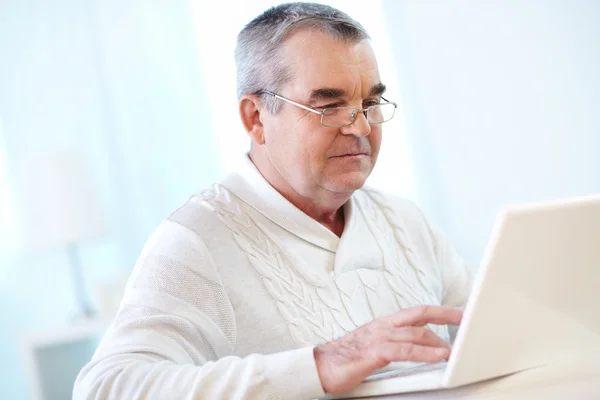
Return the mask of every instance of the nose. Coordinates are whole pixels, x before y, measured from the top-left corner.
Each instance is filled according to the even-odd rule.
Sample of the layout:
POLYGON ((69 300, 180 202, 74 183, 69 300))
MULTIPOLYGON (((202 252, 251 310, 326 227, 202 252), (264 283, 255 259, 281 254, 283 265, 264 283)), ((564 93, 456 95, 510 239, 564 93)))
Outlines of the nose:
POLYGON ((368 123, 365 112, 357 111, 356 117, 354 121, 351 125, 341 128, 340 129, 341 133, 347 135, 353 135, 358 137, 367 136, 371 133, 371 125, 368 123))

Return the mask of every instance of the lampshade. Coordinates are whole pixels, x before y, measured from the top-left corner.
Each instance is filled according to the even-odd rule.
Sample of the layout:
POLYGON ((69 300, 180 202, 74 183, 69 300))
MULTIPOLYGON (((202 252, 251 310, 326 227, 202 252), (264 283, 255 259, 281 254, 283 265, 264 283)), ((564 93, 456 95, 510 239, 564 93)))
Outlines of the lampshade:
POLYGON ((39 156, 26 165, 20 180, 20 192, 19 211, 23 247, 30 250, 38 250, 75 243, 98 236, 104 232, 105 226, 100 199, 81 155, 74 152, 57 152, 39 156))

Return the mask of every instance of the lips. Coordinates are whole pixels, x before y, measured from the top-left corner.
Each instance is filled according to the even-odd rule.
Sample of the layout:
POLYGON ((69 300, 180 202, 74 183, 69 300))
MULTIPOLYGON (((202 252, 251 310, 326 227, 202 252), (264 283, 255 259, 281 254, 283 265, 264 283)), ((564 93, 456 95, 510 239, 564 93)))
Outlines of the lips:
POLYGON ((331 157, 333 158, 348 157, 352 156, 369 155, 365 152, 348 152, 350 153, 345 153, 333 156, 331 157))

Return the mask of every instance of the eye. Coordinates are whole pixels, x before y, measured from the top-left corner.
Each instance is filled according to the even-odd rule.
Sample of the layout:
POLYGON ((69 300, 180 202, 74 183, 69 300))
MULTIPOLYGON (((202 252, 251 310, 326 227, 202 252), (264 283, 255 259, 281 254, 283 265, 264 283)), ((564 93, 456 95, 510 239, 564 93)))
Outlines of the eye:
POLYGON ((371 100, 363 103, 363 108, 365 108, 365 109, 372 106, 380 104, 380 102, 379 101, 371 100))

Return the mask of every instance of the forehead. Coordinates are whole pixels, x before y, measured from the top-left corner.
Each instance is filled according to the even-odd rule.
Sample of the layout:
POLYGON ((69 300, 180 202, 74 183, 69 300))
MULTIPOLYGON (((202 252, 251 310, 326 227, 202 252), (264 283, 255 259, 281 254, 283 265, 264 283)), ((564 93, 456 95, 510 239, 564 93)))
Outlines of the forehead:
POLYGON ((298 95, 305 96, 313 90, 324 87, 344 89, 350 95, 367 93, 375 84, 380 83, 380 79, 376 59, 368 40, 363 40, 358 42, 342 41, 334 38, 322 32, 305 30, 296 33, 286 40, 281 50, 281 55, 290 71, 292 78, 284 87, 298 95))

